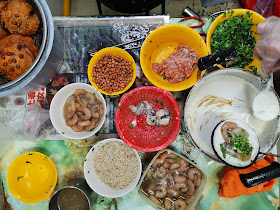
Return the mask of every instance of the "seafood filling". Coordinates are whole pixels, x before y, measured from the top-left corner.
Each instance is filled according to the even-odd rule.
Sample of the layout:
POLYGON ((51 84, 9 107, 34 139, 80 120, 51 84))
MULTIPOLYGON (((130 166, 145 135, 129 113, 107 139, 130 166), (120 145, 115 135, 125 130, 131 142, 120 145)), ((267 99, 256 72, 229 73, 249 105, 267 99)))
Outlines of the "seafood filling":
POLYGON ((99 124, 103 115, 104 115, 104 107, 101 101, 93 94, 83 89, 77 89, 72 96, 68 97, 64 105, 64 117, 66 125, 72 128, 72 130, 76 132, 87 131, 87 132, 91 131, 96 128, 99 124))
POLYGON ((147 101, 143 101, 134 106, 135 105, 130 105, 129 108, 132 113, 137 116, 141 114, 146 114, 146 121, 148 125, 155 126, 153 125, 161 126, 165 126, 169 124, 170 120, 170 112, 166 109, 161 109, 156 112, 155 111, 152 106, 152 104, 147 101))
POLYGON ((238 121, 234 120, 232 121, 225 121, 219 124, 215 130, 212 137, 212 141, 214 149, 219 156, 223 160, 232 165, 240 167, 244 167, 252 163, 253 160, 255 159, 259 149, 259 144, 258 139, 254 131, 245 123, 238 121))
POLYGON ((202 179, 202 174, 200 170, 181 158, 175 154, 167 151, 160 154, 154 161, 151 166, 148 170, 143 182, 140 187, 141 191, 152 201, 159 206, 163 206, 167 209, 185 209, 194 201, 196 194, 197 188, 201 187, 202 179))

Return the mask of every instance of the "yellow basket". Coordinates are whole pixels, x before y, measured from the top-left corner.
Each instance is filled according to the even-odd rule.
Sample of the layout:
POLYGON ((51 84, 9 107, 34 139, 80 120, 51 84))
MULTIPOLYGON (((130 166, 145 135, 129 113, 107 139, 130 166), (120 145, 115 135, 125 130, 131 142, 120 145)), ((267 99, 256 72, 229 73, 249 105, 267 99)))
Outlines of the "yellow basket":
POLYGON ((199 57, 202 57, 208 55, 206 45, 204 41, 198 33, 192 29, 186 26, 178 24, 168 24, 160 27, 153 31, 145 40, 142 47, 140 55, 140 63, 143 71, 148 80, 156 86, 165 90, 172 91, 181 91, 187 89, 191 87, 196 83, 198 79, 197 74, 198 69, 195 69, 190 77, 183 81, 178 83, 172 84, 165 80, 159 75, 154 72, 152 68, 152 63, 156 62, 161 63, 164 59, 168 58, 170 54, 174 52, 180 43, 188 46, 194 49, 198 53, 199 57))
MULTIPOLYGON (((254 32, 253 35, 255 38, 257 42, 258 38, 258 34, 256 33, 257 29, 257 24, 266 20, 264 17, 259 14, 255 12, 250 10, 244 9, 235 9, 234 8, 233 13, 226 13, 226 15, 224 18, 224 14, 222 14, 216 18, 214 22, 211 25, 207 34, 207 38, 206 42, 207 46, 207 51, 208 49, 209 54, 211 54, 211 41, 212 35, 214 32, 217 26, 220 22, 224 22, 227 19, 231 18, 240 14, 243 14, 243 17, 245 17, 248 11, 251 13, 254 13, 247 19, 250 20, 252 19, 252 22, 256 25, 254 25, 249 29, 254 32)), ((244 67, 246 69, 251 71, 252 70, 248 67, 250 66, 254 66, 258 68, 259 68, 260 64, 260 61, 256 59, 254 59, 250 64, 244 67)), ((225 68, 221 65, 218 65, 219 68, 225 68)))
POLYGON ((93 86, 102 93, 108 95, 117 95, 121 94, 125 92, 131 87, 134 82, 136 78, 136 65, 134 60, 130 54, 126 51, 120 48, 114 47, 107 47, 109 48, 105 48, 97 52, 91 59, 88 66, 88 76, 89 80, 92 85, 93 86), (98 87, 94 81, 93 83, 92 73, 93 67, 97 62, 100 57, 105 54, 111 54, 115 56, 119 56, 129 61, 132 65, 133 71, 133 75, 132 79, 128 85, 122 90, 117 92, 110 93, 106 92, 98 87))

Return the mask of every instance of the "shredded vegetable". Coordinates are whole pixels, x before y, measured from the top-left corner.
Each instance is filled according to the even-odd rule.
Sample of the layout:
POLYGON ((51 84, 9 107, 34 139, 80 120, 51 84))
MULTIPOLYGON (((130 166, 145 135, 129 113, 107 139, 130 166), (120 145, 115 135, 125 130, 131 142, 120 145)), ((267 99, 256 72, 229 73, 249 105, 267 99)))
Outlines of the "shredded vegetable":
MULTIPOLYGON (((251 63, 253 59, 253 50, 255 46, 256 41, 252 31, 250 29, 254 24, 252 21, 252 19, 248 20, 253 13, 248 12, 244 18, 242 14, 238 15, 225 20, 224 22, 220 22, 217 26, 212 36, 211 41, 211 49, 213 53, 232 47, 236 49, 238 55, 236 60, 231 64, 231 66, 243 68, 247 65, 251 63)), ((232 11, 228 11, 230 17, 234 12, 232 11)))

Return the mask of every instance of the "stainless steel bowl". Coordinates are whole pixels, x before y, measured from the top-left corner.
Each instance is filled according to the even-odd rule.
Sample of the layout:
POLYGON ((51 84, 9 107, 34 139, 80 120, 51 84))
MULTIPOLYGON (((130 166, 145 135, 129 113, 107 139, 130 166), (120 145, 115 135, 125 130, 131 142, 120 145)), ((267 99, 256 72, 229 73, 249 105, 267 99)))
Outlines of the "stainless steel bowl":
POLYGON ((52 80, 57 73, 62 63, 63 58, 62 53, 62 49, 59 45, 59 40, 61 40, 59 34, 54 32, 54 24, 51 12, 45 0, 29 0, 28 3, 32 5, 36 12, 39 14, 41 22, 38 30, 32 38, 34 38, 36 44, 39 49, 38 55, 32 64, 21 76, 16 79, 2 85, 0 85, 0 97, 14 93, 27 93, 39 87, 45 86, 47 84, 52 80))
MULTIPOLYGON (((273 120, 268 122, 261 121, 254 117, 252 113, 252 105, 254 97, 265 87, 265 83, 261 78, 246 70, 234 68, 228 68, 226 69, 221 69, 213 72, 204 77, 195 84, 191 90, 186 100, 184 115, 184 121, 186 132, 189 138, 200 151, 213 160, 221 163, 220 159, 215 154, 212 148, 211 141, 211 135, 216 125, 223 120, 234 119, 242 120, 255 130, 258 136, 260 144, 260 152, 268 153, 279 140, 280 122, 279 116, 273 120)), ((264 155, 259 155, 257 160, 262 159, 264 155)), ((276 95, 279 99, 276 92, 273 90, 276 95)))

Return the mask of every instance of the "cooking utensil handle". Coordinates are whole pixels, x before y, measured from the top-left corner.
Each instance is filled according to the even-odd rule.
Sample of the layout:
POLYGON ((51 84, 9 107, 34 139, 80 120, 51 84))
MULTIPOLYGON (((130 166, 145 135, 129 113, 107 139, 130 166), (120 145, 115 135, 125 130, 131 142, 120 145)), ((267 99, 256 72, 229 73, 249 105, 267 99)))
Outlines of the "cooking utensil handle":
POLYGON ((201 57, 198 61, 198 68, 202 71, 206 69, 208 69, 217 65, 217 64, 221 64, 226 63, 230 61, 232 61, 237 58, 237 53, 235 49, 236 48, 229 48, 224 50, 223 50, 207 56, 201 57))
POLYGON ((280 176, 280 164, 277 162, 273 162, 272 164, 268 166, 253 172, 246 174, 240 174, 239 176, 241 181, 245 187, 249 188, 262 183, 276 178, 280 176))

